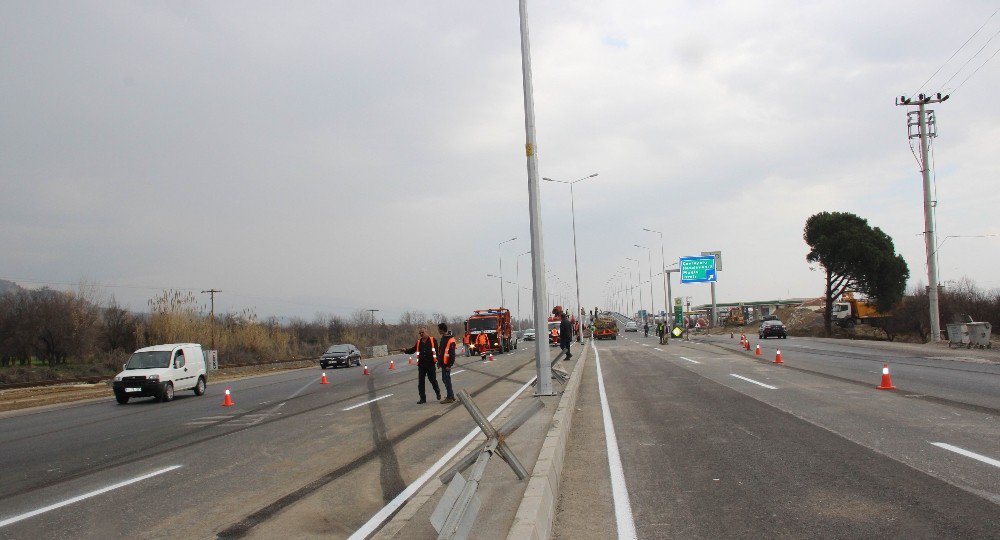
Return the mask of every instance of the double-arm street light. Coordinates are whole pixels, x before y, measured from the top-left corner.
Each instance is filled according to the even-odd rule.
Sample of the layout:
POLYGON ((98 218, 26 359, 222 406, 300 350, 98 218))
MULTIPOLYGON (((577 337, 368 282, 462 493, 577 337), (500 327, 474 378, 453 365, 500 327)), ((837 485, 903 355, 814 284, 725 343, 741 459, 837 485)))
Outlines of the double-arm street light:
POLYGON ((647 250, 648 261, 650 288, 650 295, 651 305, 650 312, 655 314, 654 298, 653 289, 652 269, 651 262, 651 249, 645 246, 635 244, 635 248, 636 247, 647 250))
POLYGON ((627 260, 634 261, 636 264, 637 271, 636 286, 639 290, 639 309, 641 309, 643 302, 642 298, 641 279, 641 275, 640 264, 639 260, 631 257, 626 257, 627 260))
POLYGON ((525 252, 520 254, 516 257, 516 276, 515 280, 517 283, 517 307, 518 329, 519 335, 521 331, 520 297, 521 286, 519 279, 519 261, 522 256, 531 254, 531 249, 525 252))
POLYGON ((499 307, 504 307, 504 294, 502 274, 502 257, 501 246, 506 243, 517 240, 516 236, 509 239, 498 243, 498 256, 500 263, 499 267, 500 281, 501 303, 499 307))
POLYGON ((575 199, 573 187, 576 183, 598 176, 598 172, 573 181, 568 181, 554 180, 550 178, 542 178, 546 181, 567 184, 570 186, 571 194, 571 211, 574 253, 574 264, 576 276, 576 289, 577 309, 581 307, 580 298, 579 276, 577 252, 577 244, 575 230, 575 199))
POLYGON ((647 232, 655 233, 660 236, 661 246, 661 261, 663 280, 664 304, 664 311, 669 313, 671 310, 670 302, 668 301, 669 296, 668 289, 669 291, 667 276, 665 261, 663 237, 663 232, 646 228, 641 229, 647 232))

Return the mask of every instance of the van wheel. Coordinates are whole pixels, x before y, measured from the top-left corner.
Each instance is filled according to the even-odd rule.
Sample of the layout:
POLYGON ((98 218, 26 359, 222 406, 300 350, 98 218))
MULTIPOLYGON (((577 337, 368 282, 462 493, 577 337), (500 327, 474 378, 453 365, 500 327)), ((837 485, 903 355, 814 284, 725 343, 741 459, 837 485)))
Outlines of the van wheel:
POLYGON ((126 395, 124 394, 120 394, 116 393, 115 396, 116 400, 119 404, 124 405, 128 403, 130 398, 126 395))
POLYGON ((196 385, 193 390, 193 391, 196 396, 201 396, 205 393, 206 387, 206 383, 204 378, 199 377, 198 381, 196 385))
POLYGON ((161 393, 160 400, 162 402, 168 402, 172 400, 174 396, 174 392, 173 383, 169 382, 165 384, 161 393))

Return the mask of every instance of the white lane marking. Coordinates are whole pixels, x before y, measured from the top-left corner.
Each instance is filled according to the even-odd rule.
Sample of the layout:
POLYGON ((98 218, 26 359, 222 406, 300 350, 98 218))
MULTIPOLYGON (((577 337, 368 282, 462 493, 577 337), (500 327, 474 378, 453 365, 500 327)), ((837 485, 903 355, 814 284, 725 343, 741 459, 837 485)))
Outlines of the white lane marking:
MULTIPOLYGON (((374 515, 363 525, 349 537, 349 540, 363 540, 373 533, 390 517, 414 494, 448 462, 476 436, 482 431, 477 426, 427 470, 384 507, 374 515)), ((491 421, 505 409, 527 388, 536 380, 537 376, 534 376, 529 380, 487 417, 491 421)))
POLYGON ((176 465, 155 471, 87 493, 44 507, 0 521, 0 528, 38 515, 53 510, 105 493, 173 470, 180 468, 182 465, 176 465))
POLYGON ((348 411, 365 405, 376 401, 390 397, 395 394, 387 394, 355 405, 342 409, 342 411, 348 411))
POLYGON ((661 352, 665 352, 661 349, 656 347, 654 347, 654 350, 660 351, 661 352))
POLYGON ((697 361, 686 357, 680 356, 679 357, 681 359, 695 364, 699 364, 701 363, 697 361))
POLYGON ((649 347, 649 345, 644 343, 641 344, 644 346, 649 347))
POLYGON ((993 459, 946 443, 935 442, 931 442, 932 445, 951 451, 996 467, 1000 467, 1000 460, 993 459))
POLYGON ((755 380, 735 374, 731 374, 731 376, 753 383, 766 388, 774 390, 778 389, 777 387, 765 384, 755 380))
POLYGON ((637 539, 636 531, 620 456, 618 444, 610 411, 602 373, 598 350, 594 347, 597 376, 606 442, 618 534, 619 539, 637 539))
POLYGON ((452 377, 453 376, 466 371, 467 370, 461 369, 463 370, 458 370, 451 373, 452 377))

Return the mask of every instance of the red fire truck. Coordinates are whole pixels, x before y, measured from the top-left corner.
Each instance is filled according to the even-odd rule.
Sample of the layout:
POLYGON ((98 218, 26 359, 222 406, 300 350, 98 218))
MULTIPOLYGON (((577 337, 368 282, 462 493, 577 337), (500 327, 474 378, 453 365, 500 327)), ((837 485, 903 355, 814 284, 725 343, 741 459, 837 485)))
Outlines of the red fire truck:
POLYGON ((503 353, 516 349, 517 343, 512 337, 511 313, 507 308, 489 308, 487 309, 475 310, 473 315, 465 322, 465 335, 462 342, 466 345, 466 355, 479 354, 485 358, 489 353, 496 352, 503 353))

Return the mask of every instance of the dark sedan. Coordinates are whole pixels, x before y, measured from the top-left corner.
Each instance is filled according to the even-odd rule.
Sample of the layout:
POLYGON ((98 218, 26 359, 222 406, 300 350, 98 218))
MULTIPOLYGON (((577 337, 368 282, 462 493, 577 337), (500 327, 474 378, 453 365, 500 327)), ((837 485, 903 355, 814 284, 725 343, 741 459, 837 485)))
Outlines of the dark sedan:
POLYGON ((762 323, 759 328, 758 334, 760 339, 765 339, 768 337, 777 337, 783 339, 787 339, 787 335, 785 327, 781 321, 777 320, 769 320, 762 323))
POLYGON ((332 345, 320 358, 320 365, 324 370, 331 366, 338 366, 342 365, 346 367, 361 365, 361 353, 354 345, 348 344, 332 345))

